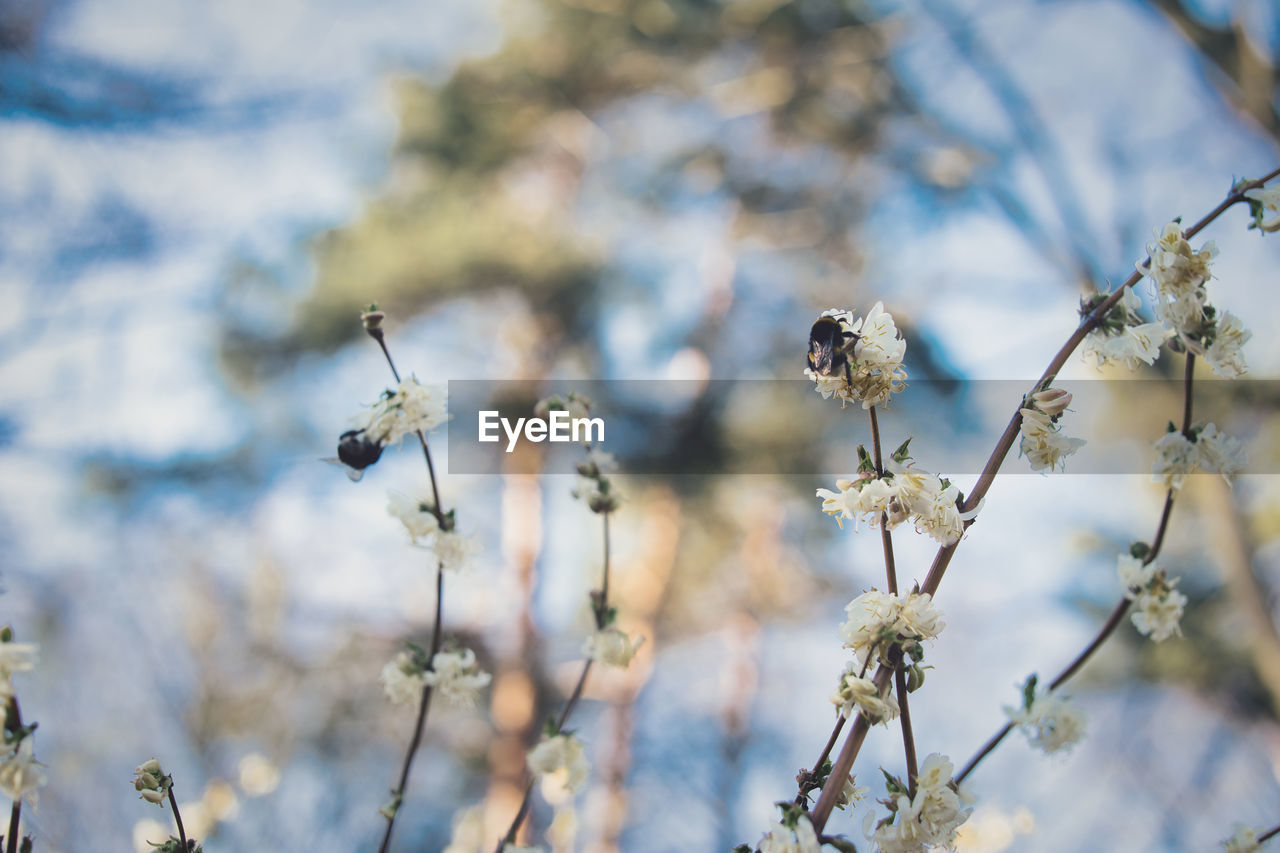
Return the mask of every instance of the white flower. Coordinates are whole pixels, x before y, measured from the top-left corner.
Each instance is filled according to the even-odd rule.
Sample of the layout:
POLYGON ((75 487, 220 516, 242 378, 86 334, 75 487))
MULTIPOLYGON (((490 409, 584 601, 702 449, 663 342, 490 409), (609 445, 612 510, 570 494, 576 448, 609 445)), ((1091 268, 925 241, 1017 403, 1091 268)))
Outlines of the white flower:
POLYGON ((21 740, 0 765, 0 793, 15 802, 24 796, 35 808, 37 801, 37 789, 47 784, 47 779, 39 764, 33 759, 33 738, 29 735, 21 740))
POLYGON ((1232 837, 1221 842, 1226 853, 1257 853, 1261 848, 1256 832, 1250 828, 1242 826, 1237 828, 1232 837))
POLYGON ((481 548, 479 543, 472 538, 463 536, 455 530, 445 531, 441 530, 436 533, 430 547, 444 571, 461 572, 466 568, 471 556, 480 552, 481 548))
POLYGON ((446 396, 442 389, 433 389, 422 385, 412 376, 401 381, 394 392, 388 392, 373 406, 364 419, 363 427, 369 440, 386 445, 399 443, 405 436, 419 432, 426 433, 448 420, 446 396))
MULTIPOLYGON (((1271 187, 1259 187, 1248 190, 1243 194, 1248 198, 1260 203, 1264 210, 1280 211, 1280 187, 1273 186, 1271 187)), ((1280 229, 1280 217, 1258 223, 1263 231, 1273 232, 1280 229)))
POLYGON ((1094 328, 1087 335, 1082 346, 1082 356, 1087 361, 1093 359, 1099 369, 1108 364, 1122 364, 1130 370, 1135 370, 1143 363, 1150 365, 1158 358, 1161 344, 1177 333, 1159 322, 1135 325, 1126 325, 1123 331, 1116 333, 1100 328, 1094 328))
POLYGON ((858 676, 857 672, 860 667, 855 663, 851 663, 847 667, 840 680, 839 688, 829 698, 844 717, 849 718, 859 711, 872 723, 887 723, 898 716, 899 708, 891 690, 881 691, 872 679, 858 676))
POLYGON ((1206 294, 1203 286, 1211 276, 1210 263, 1217 253, 1216 245, 1211 241, 1195 252, 1183 237, 1179 222, 1169 222, 1158 234, 1158 242, 1149 246, 1150 262, 1149 268, 1145 270, 1139 265, 1139 271, 1149 275, 1156 286, 1154 309, 1159 319, 1181 333, 1191 333, 1203 321, 1206 294))
POLYGON ((550 801, 554 802, 580 791, 585 784, 589 768, 583 744, 573 735, 560 734, 541 741, 528 753, 528 765, 532 773, 541 778, 543 794, 550 801))
POLYGON ((14 695, 11 678, 14 673, 22 671, 31 671, 37 663, 38 644, 7 642, 0 642, 0 700, 8 699, 14 695))
POLYGON ((1182 635, 1179 622, 1188 599, 1175 589, 1169 588, 1160 593, 1146 592, 1138 596, 1134 603, 1131 620, 1140 633, 1150 636, 1153 641, 1160 642, 1175 634, 1182 635))
POLYGON ((1022 730, 1032 745, 1049 754, 1070 748, 1082 739, 1085 731, 1085 714, 1068 699, 1053 693, 1042 693, 1034 696, 1030 708, 1004 708, 1013 724, 1022 730))
POLYGON ((1224 312, 1217 322, 1213 341, 1204 352, 1204 356, 1215 374, 1222 378, 1231 379, 1237 378, 1249 371, 1243 355, 1242 348, 1252 337, 1252 332, 1245 329, 1240 319, 1229 312, 1224 312))
POLYGON ((862 664, 876 647, 895 642, 902 642, 907 647, 922 641, 935 639, 945 626, 941 612, 936 609, 929 594, 908 592, 897 595, 872 590, 859 595, 846 606, 847 619, 839 628, 845 647, 853 649, 857 663, 862 664))
POLYGON ((555 851, 571 851, 575 849, 575 843, 578 830, 578 820, 575 810, 571 807, 555 808, 555 814, 546 834, 547 840, 555 851))
POLYGON ((382 668, 381 677, 387 697, 395 704, 416 704, 419 700, 426 682, 424 669, 418 665, 413 654, 406 650, 400 652, 382 668))
POLYGON ((866 796, 871 791, 868 787, 856 785, 856 775, 847 776, 836 804, 837 808, 842 808, 857 806, 866 796))
POLYGON ((1233 437, 1218 430, 1215 424, 1209 423, 1200 431, 1194 446, 1194 459, 1201 469, 1207 472, 1220 474, 1229 483, 1233 477, 1243 472, 1245 465, 1245 455, 1241 443, 1233 437))
POLYGON ((438 530, 439 524, 430 502, 423 498, 415 499, 394 491, 388 491, 388 513, 401 521, 415 544, 420 544, 438 530))
POLYGON ((852 323, 852 329, 859 337, 854 349, 854 357, 858 362, 876 366, 893 368, 900 367, 905 355, 906 343, 901 337, 892 316, 883 310, 883 303, 878 301, 861 321, 852 323))
POLYGON ((821 847, 816 834, 808 817, 800 814, 793 830, 780 823, 774 826, 769 834, 763 838, 758 846, 759 853, 820 853, 821 847))
POLYGON ((475 805, 455 813, 452 822, 452 833, 450 843, 441 853, 480 853, 485 850, 485 830, 483 806, 475 805))
POLYGON ((1022 408, 1021 435, 1020 450, 1028 459, 1033 470, 1054 469, 1061 461, 1065 469, 1065 457, 1073 453, 1087 442, 1081 439, 1064 437, 1059 427, 1053 423, 1049 415, 1035 409, 1022 408))
POLYGON ((942 545, 952 545, 960 539, 964 531, 964 523, 976 517, 982 505, 962 513, 958 504, 959 490, 955 484, 944 485, 935 477, 931 482, 915 497, 912 506, 917 531, 925 533, 942 545))
POLYGON ((1125 596, 1131 600, 1135 600, 1147 587, 1155 576, 1156 568, 1153 564, 1145 563, 1129 554, 1122 553, 1118 556, 1117 565, 1117 571, 1125 596))
POLYGON ((588 636, 583 644, 583 654, 595 661, 612 667, 625 668, 629 666, 637 651, 644 641, 644 637, 638 637, 633 640, 628 634, 613 626, 608 626, 588 636))
POLYGON ((424 681, 453 704, 470 708, 477 704, 480 690, 490 683, 491 675, 478 668, 474 652, 468 648, 455 651, 442 651, 435 654, 432 660, 432 668, 421 675, 424 681))
MULTIPOLYGON (((958 795, 950 786, 954 768, 947 757, 932 753, 920 764, 916 795, 913 799, 901 794, 888 802, 894 814, 877 825, 874 834, 869 835, 883 853, 921 853, 930 847, 938 846, 951 847, 954 842, 957 828, 968 818, 971 810, 963 808, 958 795)), ((874 820, 874 814, 869 814, 867 819, 874 820)))
POLYGON ((1164 434, 1155 444, 1157 456, 1152 469, 1152 481, 1163 484, 1167 489, 1180 489, 1186 476, 1194 472, 1197 461, 1193 443, 1180 432, 1172 431, 1164 434))

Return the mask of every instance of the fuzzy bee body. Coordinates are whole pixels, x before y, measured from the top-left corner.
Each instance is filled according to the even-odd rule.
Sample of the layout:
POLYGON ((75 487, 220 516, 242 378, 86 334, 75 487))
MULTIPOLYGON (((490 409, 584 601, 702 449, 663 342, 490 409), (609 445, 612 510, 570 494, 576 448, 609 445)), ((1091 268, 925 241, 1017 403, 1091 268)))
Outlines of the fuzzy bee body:
POLYGON ((813 325, 810 333, 807 360, 807 366, 820 376, 828 377, 837 375, 842 372, 849 378, 850 370, 848 355, 858 336, 846 328, 845 324, 835 317, 823 314, 813 325))
POLYGON ((378 461, 383 450, 384 444, 369 439, 364 430, 348 430, 340 436, 338 447, 338 457, 323 460, 343 467, 351 481, 360 481, 365 469, 378 461))

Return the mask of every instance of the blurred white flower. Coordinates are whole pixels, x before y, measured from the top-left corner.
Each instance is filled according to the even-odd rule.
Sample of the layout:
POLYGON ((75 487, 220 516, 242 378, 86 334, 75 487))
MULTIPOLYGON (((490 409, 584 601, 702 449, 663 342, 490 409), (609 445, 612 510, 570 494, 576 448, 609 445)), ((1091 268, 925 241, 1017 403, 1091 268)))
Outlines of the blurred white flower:
POLYGON ((29 735, 20 740, 0 764, 0 793, 14 802, 24 797, 30 802, 33 808, 37 806, 37 789, 47 784, 47 778, 40 765, 33 759, 33 738, 29 735))
POLYGON ((1159 592, 1149 590, 1139 595, 1134 602, 1131 620, 1139 632, 1150 637, 1154 642, 1161 642, 1176 634, 1181 635, 1180 622, 1187 599, 1183 594, 1172 588, 1176 579, 1159 592))
POLYGON ((1261 848, 1256 832, 1248 827, 1240 826, 1232 837, 1221 842, 1226 853, 1257 853, 1261 848))
POLYGON ((860 711, 872 724, 879 723, 886 724, 899 715, 899 708, 889 685, 884 692, 880 690, 872 679, 858 676, 859 664, 850 663, 841 677, 839 686, 830 699, 844 718, 850 718, 860 711))
POLYGON ((388 513, 401 521, 415 544, 421 544, 439 529, 439 524, 430 501, 425 498, 413 498, 394 491, 388 491, 388 513))
POLYGON ((1061 462, 1065 469, 1065 457, 1072 454, 1087 442, 1081 439, 1067 437, 1063 435, 1059 426, 1053 422, 1048 414, 1033 408, 1022 408, 1020 411, 1022 416, 1020 450, 1027 458, 1033 470, 1054 470, 1061 462))
POLYGON ((442 651, 435 654, 432 660, 432 668, 422 674, 422 680, 452 704, 472 709, 478 703, 480 690, 490 683, 491 675, 478 668, 474 652, 469 647, 454 651, 442 651))
POLYGON ((486 853, 485 838, 484 809, 479 805, 473 805, 455 813, 452 820, 452 830, 450 843, 441 853, 486 853))
POLYGON ((1193 333, 1203 320, 1206 296, 1204 286, 1211 276, 1210 263, 1217 254, 1217 246, 1211 241, 1195 252, 1183 237, 1180 223, 1170 221, 1157 235, 1157 243, 1148 246, 1150 265, 1146 270, 1139 263, 1138 270, 1150 276, 1156 287, 1154 310, 1159 319, 1180 333, 1193 333))
POLYGON ((1085 716, 1082 710, 1068 699, 1052 692, 1034 695, 1030 708, 1014 708, 1008 707, 1004 709, 1013 724, 1023 731, 1032 745, 1049 754, 1070 748, 1083 738, 1085 731, 1085 716))
POLYGON ((1117 566, 1117 571, 1125 596, 1131 600, 1135 600, 1147 587, 1154 577, 1157 570, 1153 564, 1147 563, 1126 553, 1118 555, 1117 566))
POLYGON ((545 739, 536 745, 528 754, 528 765, 531 771, 542 780, 543 795, 553 803, 563 799, 565 795, 579 792, 585 784, 589 769, 584 746, 574 735, 560 734, 545 739))
POLYGON ((613 667, 627 668, 644 641, 644 637, 631 638, 628 634, 613 626, 607 626, 586 637, 583 647, 583 654, 596 662, 613 667))
POLYGON ((395 704, 415 704, 419 701, 426 682, 424 668, 420 666, 414 654, 406 650, 400 652, 382 668, 381 677, 386 695, 395 704))
POLYGON ((1228 483, 1235 476, 1243 472, 1246 462, 1243 447, 1237 439, 1217 429, 1215 424, 1209 423, 1198 434, 1194 448, 1194 458, 1199 467, 1206 472, 1220 474, 1228 483))
POLYGON ((1247 373, 1248 367, 1243 355, 1242 346, 1252 338, 1252 332, 1244 328, 1241 319, 1229 312, 1224 312, 1217 320, 1213 341, 1204 351, 1204 357, 1215 374, 1224 379, 1235 379, 1247 373))
POLYGON ((471 557, 482 550, 480 543, 471 537, 466 537, 454 530, 447 531, 439 530, 429 545, 444 571, 461 572, 467 568, 471 557))
POLYGON ((816 834, 808 817, 801 814, 797 819, 795 829, 790 828, 781 823, 774 825, 769 833, 763 837, 758 846, 759 853, 820 853, 821 847, 816 834))
POLYGON ((411 376, 402 380, 394 391, 388 391, 366 414, 361 425, 369 440, 386 445, 397 444, 407 435, 430 432, 448 419, 446 395, 442 388, 432 388, 421 384, 411 376))
POLYGON ((1194 444, 1179 431, 1169 431, 1154 443, 1157 456, 1152 468, 1152 481, 1161 484, 1170 489, 1180 489, 1186 476, 1194 472, 1197 462, 1194 444))

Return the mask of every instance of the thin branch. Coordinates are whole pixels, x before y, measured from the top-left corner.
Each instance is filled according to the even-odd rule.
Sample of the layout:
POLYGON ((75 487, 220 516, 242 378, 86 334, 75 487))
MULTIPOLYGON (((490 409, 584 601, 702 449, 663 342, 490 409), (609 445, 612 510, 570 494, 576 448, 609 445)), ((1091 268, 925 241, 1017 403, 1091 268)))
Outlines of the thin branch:
MULTIPOLYGON (((379 847, 379 853, 387 853, 390 843, 396 819, 406 791, 413 761, 421 745, 431 703, 433 684, 424 683, 413 733, 402 763, 398 785, 393 791, 393 806, 390 810, 382 840, 379 847)), ((436 584, 436 602, 431 643, 426 662, 426 672, 433 672, 435 655, 441 650, 442 638, 444 580, 443 561, 437 561, 436 584)), ((416 434, 424 455, 433 497, 432 511, 441 530, 447 531, 452 528, 452 521, 442 508, 437 477, 426 438, 422 431, 418 430, 416 434)), ((380 327, 367 328, 368 333, 378 344, 397 383, 401 378, 386 344, 384 333, 380 327)))
MULTIPOLYGON (((1115 631, 1122 622, 1132 603, 1128 597, 1123 597, 1093 639, 1059 675, 1050 683, 1049 692, 1055 691, 1074 676, 1115 631)), ((1153 540, 1143 561, 1144 566, 1154 562, 1160 551, 1169 525, 1176 489, 1170 488, 1167 492, 1163 508, 1153 540)), ((970 760, 959 774, 954 777, 956 784, 962 783, 981 761, 987 757, 1013 729, 1013 724, 1005 724, 970 760)), ((1183 435, 1189 434, 1191 426, 1195 354, 1187 352, 1184 372, 1183 435)))
POLYGON ((184 853, 190 849, 185 833, 185 829, 182 820, 176 799, 173 790, 173 785, 171 781, 168 787, 168 797, 177 827, 181 848, 184 853))
MULTIPOLYGON (((610 568, 610 537, 609 512, 602 512, 603 538, 603 559, 601 587, 598 595, 593 595, 593 613, 598 631, 607 625, 608 609, 608 595, 610 568)), ((571 714, 581 698, 594 661, 588 656, 574 688, 554 723, 555 734, 561 733, 571 714)), ((506 844, 514 844, 520 827, 527 815, 530 808, 534 783, 532 778, 526 785, 524 794, 519 808, 507 831, 499 841, 495 853, 500 853, 506 844)))
MULTIPOLYGON (((1053 379, 1089 332, 1101 323, 1112 307, 1122 298, 1125 289, 1134 286, 1144 274, 1136 269, 1119 287, 1089 314, 1053 357, 1035 387, 1040 388, 1053 379)), ((1020 402, 992 452, 977 482, 960 509, 967 511, 977 506, 989 490, 1001 465, 1011 449, 1021 424, 1020 402)), ((1280 175, 1280 167, 1261 178, 1237 184, 1221 203, 1184 232, 1184 238, 1190 239, 1234 205, 1246 201, 1245 192, 1261 186, 1280 175)), ((833 774, 842 768, 846 776, 851 769, 867 731, 867 721, 860 714, 842 749, 833 774)), ((958 540, 938 550, 921 591, 935 596, 948 566, 959 544, 958 540)), ((814 809, 811 819, 816 832, 821 832, 834 806, 836 797, 827 786, 814 809)), ((883 674, 888 677, 883 665, 877 673, 877 679, 883 674)), ((1149 256, 1139 268, 1147 268, 1150 263, 1149 256)), ((966 531, 973 522, 965 522, 966 531)))
MULTIPOLYGON (((9 827, 6 846, 7 853, 17 853, 20 833, 21 801, 21 794, 12 803, 9 827)), ((7 711, 5 723, 5 729, 9 731, 22 731, 22 721, 20 709, 16 696, 10 696, 7 703, 7 711)))
POLYGON ((899 668, 894 672, 906 764, 909 781, 909 795, 914 798, 917 786, 918 767, 915 743, 908 702, 908 693, 905 672, 899 668))
POLYGON ((1257 840, 1260 843, 1264 842, 1280 834, 1280 825, 1277 825, 1259 836, 1257 840))

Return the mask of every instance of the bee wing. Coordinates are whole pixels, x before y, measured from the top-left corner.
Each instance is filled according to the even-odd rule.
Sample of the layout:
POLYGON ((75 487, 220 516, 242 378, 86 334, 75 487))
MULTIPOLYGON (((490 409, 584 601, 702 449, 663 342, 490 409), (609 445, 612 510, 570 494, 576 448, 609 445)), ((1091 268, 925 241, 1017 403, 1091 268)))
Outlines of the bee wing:
POLYGON ((349 466, 336 457, 330 457, 319 460, 343 469, 349 479, 353 482, 359 482, 362 478, 364 474, 363 470, 356 469, 349 466))

